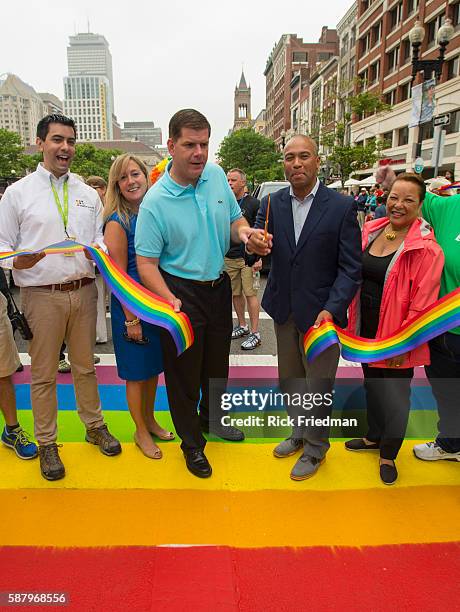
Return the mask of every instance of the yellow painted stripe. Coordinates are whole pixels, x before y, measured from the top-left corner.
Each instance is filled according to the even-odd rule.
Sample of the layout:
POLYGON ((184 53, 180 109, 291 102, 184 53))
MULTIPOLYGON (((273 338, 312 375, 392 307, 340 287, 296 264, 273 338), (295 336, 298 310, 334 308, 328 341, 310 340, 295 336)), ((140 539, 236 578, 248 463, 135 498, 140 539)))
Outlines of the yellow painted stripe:
MULTIPOLYGON (((117 457, 104 457, 96 447, 85 443, 65 443, 61 451, 67 474, 64 480, 50 483, 41 477, 38 461, 19 461, 11 450, 4 447, 0 448, 0 464, 2 468, 0 490, 26 489, 132 489, 173 490, 190 489, 198 491, 263 491, 267 490, 290 491, 333 491, 381 489, 387 488, 380 481, 378 471, 378 456, 375 452, 355 453, 344 450, 343 443, 334 441, 325 463, 313 478, 302 482, 293 482, 288 475, 297 458, 275 459, 272 455, 273 444, 225 444, 214 442, 206 446, 206 453, 213 466, 213 476, 204 480, 192 476, 187 470, 178 444, 161 444, 164 457, 161 461, 145 458, 134 444, 124 444, 122 454, 117 457)), ((443 462, 428 463, 415 459, 412 453, 413 441, 406 441, 396 461, 400 476, 395 488, 460 485, 460 465, 455 462, 443 462)))
POLYGON ((458 491, 455 487, 422 487, 383 490, 355 491, 257 491, 247 492, 182 490, 42 491, 36 490, 0 491, 0 541, 7 546, 95 547, 139 545, 224 545, 239 547, 373 546, 394 544, 460 541, 460 505, 458 491))

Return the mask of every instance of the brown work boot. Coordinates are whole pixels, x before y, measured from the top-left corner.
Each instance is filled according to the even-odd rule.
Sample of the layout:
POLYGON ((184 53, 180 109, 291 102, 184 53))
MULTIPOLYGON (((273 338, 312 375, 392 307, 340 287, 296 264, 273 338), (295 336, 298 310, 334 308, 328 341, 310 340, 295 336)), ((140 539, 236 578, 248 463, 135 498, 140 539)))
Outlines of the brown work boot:
MULTIPOLYGON (((44 478, 51 481, 62 479, 65 475, 65 468, 59 456, 58 447, 57 443, 51 443, 53 444, 39 446, 39 456, 41 473, 44 478)), ((60 448, 62 445, 59 445, 60 448)))
POLYGON ((107 456, 114 456, 120 454, 122 451, 120 443, 108 430, 107 425, 105 424, 97 428, 87 429, 85 438, 87 442, 99 446, 100 451, 107 456))

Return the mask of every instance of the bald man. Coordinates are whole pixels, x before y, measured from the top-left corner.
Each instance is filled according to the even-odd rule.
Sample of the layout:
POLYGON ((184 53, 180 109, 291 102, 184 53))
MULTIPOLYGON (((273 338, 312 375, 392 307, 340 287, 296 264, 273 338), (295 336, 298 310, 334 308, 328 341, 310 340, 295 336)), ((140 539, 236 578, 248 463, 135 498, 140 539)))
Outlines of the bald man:
MULTIPOLYGON (((314 475, 325 458, 329 445, 329 428, 305 426, 305 417, 314 416, 324 418, 331 414, 332 404, 330 400, 339 359, 339 350, 337 345, 328 348, 308 365, 303 350, 303 336, 310 327, 331 320, 345 328, 347 323, 347 309, 361 283, 361 239, 357 216, 356 205, 351 197, 339 194, 320 183, 317 176, 320 163, 316 143, 307 136, 296 135, 288 141, 284 149, 284 171, 290 186, 272 194, 268 220, 269 242, 271 249, 271 269, 262 301, 263 308, 273 318, 277 343, 280 386, 291 398, 286 407, 293 424, 292 435, 274 448, 274 457, 283 458, 303 452, 291 471, 292 480, 303 480, 314 475), (320 393, 325 400, 310 409, 291 404, 298 393, 303 394, 320 393)), ((245 250, 259 252, 263 234, 255 231, 249 240, 245 250)), ((254 227, 264 228, 267 210, 267 198, 263 198, 254 227)))

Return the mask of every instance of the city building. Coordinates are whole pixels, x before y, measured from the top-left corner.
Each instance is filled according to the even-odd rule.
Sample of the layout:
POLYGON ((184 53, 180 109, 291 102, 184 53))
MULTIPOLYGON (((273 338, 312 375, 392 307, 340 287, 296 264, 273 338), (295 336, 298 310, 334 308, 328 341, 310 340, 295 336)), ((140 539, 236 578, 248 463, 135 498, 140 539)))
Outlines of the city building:
POLYGON ((447 47, 441 78, 437 81, 435 94, 436 104, 435 114, 449 113, 450 122, 446 129, 446 135, 439 172, 454 171, 456 177, 460 176, 460 43, 459 0, 443 0, 359 0, 358 8, 357 59, 356 71, 362 82, 362 89, 382 95, 384 100, 393 106, 390 112, 359 118, 351 126, 351 142, 359 145, 375 138, 385 141, 384 159, 378 163, 392 165, 397 172, 413 168, 415 149, 419 128, 422 141, 422 157, 425 162, 424 178, 432 177, 434 170, 431 160, 433 151, 433 122, 426 123, 418 128, 408 128, 412 104, 411 94, 412 80, 412 49, 408 34, 418 19, 425 27, 425 37, 421 47, 420 60, 435 59, 440 54, 436 37, 437 31, 447 17, 451 18, 456 32, 447 47))
POLYGON ((320 136, 322 132, 334 131, 336 119, 338 69, 338 56, 335 55, 330 58, 318 66, 315 71, 311 74, 309 88, 309 132, 313 138, 317 140, 320 144, 320 152, 324 154, 329 152, 322 147, 320 136))
MULTIPOLYGON (((356 37, 357 25, 358 3, 356 0, 339 22, 337 26, 337 32, 339 39, 338 80, 338 103, 336 107, 336 117, 337 121, 343 121, 345 113, 350 113, 350 108, 347 99, 354 94, 356 74, 356 37)), ((345 142, 350 142, 351 136, 350 124, 348 122, 345 138, 345 142)))
MULTIPOLYGON (((292 112, 291 83, 296 72, 300 72, 301 80, 308 82, 311 73, 317 65, 338 53, 338 39, 336 31, 323 26, 321 35, 317 43, 306 43, 295 34, 283 34, 272 50, 268 58, 264 73, 266 80, 266 136, 274 139, 279 146, 281 145, 286 133, 291 130, 292 112)), ((305 95, 302 100, 305 102, 305 95)))
POLYGON ((85 140, 109 140, 113 138, 114 121, 115 123, 112 60, 108 43, 104 36, 87 32, 69 37, 69 45, 67 49, 68 71, 68 76, 64 78, 64 112, 75 120, 79 137, 85 140))
POLYGON ((148 121, 141 121, 137 122, 124 122, 124 126, 121 130, 121 139, 132 140, 137 140, 152 147, 162 144, 162 132, 161 128, 155 127, 154 122, 148 121))
POLYGON ((239 84, 235 86, 234 97, 234 116, 233 131, 235 131, 245 127, 250 127, 252 122, 251 119, 251 88, 247 85, 244 73, 242 70, 239 84))
POLYGON ((262 109, 256 117, 253 122, 253 128, 256 133, 259 133, 263 135, 265 134, 265 128, 266 124, 265 117, 265 109, 262 109))
POLYGON ((19 135, 24 146, 35 143, 36 135, 36 127, 39 120, 47 114, 47 106, 39 95, 32 87, 21 80, 17 75, 11 74, 0 75, 0 128, 15 132, 19 135))
POLYGON ((38 93, 38 94, 45 104, 47 108, 47 114, 63 114, 63 102, 58 97, 53 94, 46 92, 42 93, 38 93))

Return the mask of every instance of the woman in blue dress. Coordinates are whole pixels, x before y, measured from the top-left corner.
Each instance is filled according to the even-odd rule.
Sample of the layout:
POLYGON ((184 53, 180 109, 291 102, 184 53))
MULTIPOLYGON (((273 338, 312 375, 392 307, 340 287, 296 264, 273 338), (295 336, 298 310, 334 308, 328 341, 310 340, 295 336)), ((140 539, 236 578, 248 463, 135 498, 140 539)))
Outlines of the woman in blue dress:
MULTIPOLYGON (((134 438, 135 443, 146 456, 153 459, 160 459, 163 454, 152 438, 152 434, 163 440, 172 440, 175 436, 161 427, 154 417, 154 406, 159 373, 163 370, 163 366, 159 332, 157 327, 141 321, 112 295, 111 302, 112 334, 119 377, 126 381, 126 394, 128 407, 136 427, 134 438)), ((139 207, 148 188, 147 169, 141 160, 129 154, 125 154, 118 157, 112 165, 109 175, 105 211, 105 228, 104 239, 112 259, 135 280, 141 282, 137 269, 134 238, 139 207)))

